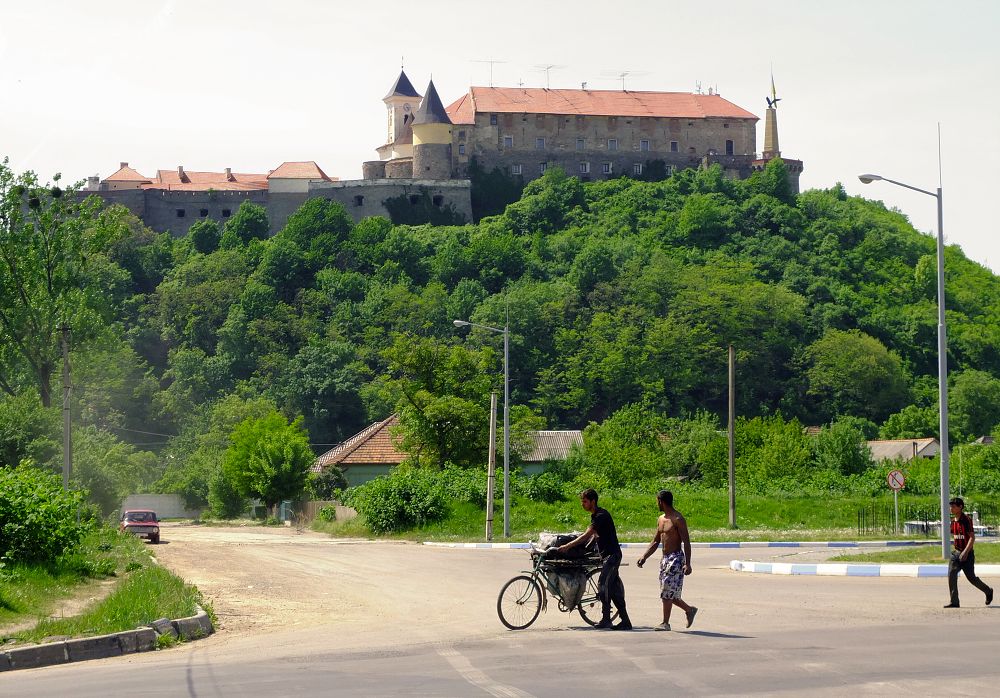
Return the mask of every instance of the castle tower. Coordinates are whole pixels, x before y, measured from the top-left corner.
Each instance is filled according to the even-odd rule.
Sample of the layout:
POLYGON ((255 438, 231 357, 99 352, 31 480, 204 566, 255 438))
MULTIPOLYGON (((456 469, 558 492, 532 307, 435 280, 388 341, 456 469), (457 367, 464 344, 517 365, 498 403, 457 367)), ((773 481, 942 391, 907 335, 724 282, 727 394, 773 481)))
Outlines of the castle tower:
POLYGON ((415 111, 420 101, 420 95, 414 88, 402 68, 399 76, 383 100, 386 105, 388 118, 387 139, 385 144, 377 149, 381 159, 386 160, 404 157, 412 157, 412 123, 415 111))
POLYGON ((763 170, 769 161, 779 157, 785 164, 793 191, 797 194, 799 193, 799 177, 804 168, 801 160, 794 160, 781 157, 778 134, 777 113, 777 103, 782 99, 777 97, 772 75, 771 82, 771 97, 766 97, 767 109, 765 113, 764 138, 763 150, 760 158, 752 163, 752 170, 763 170))
POLYGON ((413 138, 413 178, 418 179, 450 179, 452 175, 452 123, 431 80, 422 101, 412 122, 413 138))

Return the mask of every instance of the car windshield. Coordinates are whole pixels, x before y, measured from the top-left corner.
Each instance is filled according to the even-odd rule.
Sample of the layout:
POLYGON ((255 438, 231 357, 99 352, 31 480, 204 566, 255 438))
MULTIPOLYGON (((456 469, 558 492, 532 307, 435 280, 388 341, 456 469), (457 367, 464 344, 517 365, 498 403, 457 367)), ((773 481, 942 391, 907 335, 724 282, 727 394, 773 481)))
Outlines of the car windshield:
POLYGON ((149 512, 128 512, 126 515, 126 520, 130 522, 146 522, 155 520, 155 516, 149 512))

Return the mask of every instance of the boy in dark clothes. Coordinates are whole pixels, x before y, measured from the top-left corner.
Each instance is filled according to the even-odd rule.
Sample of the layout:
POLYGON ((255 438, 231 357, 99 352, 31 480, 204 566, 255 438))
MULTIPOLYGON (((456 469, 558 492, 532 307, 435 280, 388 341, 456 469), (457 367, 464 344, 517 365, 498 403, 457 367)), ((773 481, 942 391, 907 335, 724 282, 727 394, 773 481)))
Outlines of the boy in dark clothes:
POLYGON ((949 563, 948 577, 950 594, 950 602, 944 608, 959 608, 958 582, 958 571, 963 571, 968 581, 985 594, 985 604, 990 606, 993 596, 993 590, 975 575, 975 558, 973 549, 975 537, 972 519, 964 512, 964 500, 957 497, 950 500, 951 513, 954 518, 951 525, 954 548, 949 563))
POLYGON ((632 626, 626 610, 624 587, 619 574, 619 569, 622 559, 621 547, 617 537, 616 528, 611 516, 605 509, 598 507, 598 494, 593 488, 582 491, 580 495, 582 507, 591 514, 591 524, 583 534, 574 540, 559 547, 559 552, 564 552, 595 537, 602 562, 602 567, 599 579, 599 591, 602 604, 602 620, 595 626, 600 629, 631 630, 632 626), (611 623, 611 605, 612 601, 619 612, 620 621, 616 626, 611 623))

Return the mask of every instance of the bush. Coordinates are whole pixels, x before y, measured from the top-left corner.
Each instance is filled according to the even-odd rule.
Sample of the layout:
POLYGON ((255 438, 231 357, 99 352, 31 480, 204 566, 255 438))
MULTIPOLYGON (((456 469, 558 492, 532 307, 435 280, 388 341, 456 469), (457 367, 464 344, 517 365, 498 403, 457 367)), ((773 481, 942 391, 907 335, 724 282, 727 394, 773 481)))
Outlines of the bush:
POLYGON ((60 477, 24 463, 15 468, 0 468, 0 558, 14 562, 41 563, 52 563, 61 555, 77 546, 90 524, 86 518, 77 518, 82 509, 83 492, 77 491, 64 492, 60 477))
POLYGON ((336 506, 324 506, 317 512, 317 517, 320 521, 327 522, 332 522, 336 521, 336 506))
POLYGON ((406 530, 443 518, 446 511, 446 496, 438 473, 416 468, 401 466, 387 476, 379 477, 349 491, 348 503, 363 515, 372 533, 381 534, 406 530))
MULTIPOLYGON (((442 473, 441 478, 446 494, 449 499, 470 503, 481 508, 485 508, 487 496, 487 473, 477 469, 466 469, 449 465, 442 473)), ((502 473, 499 473, 495 482, 501 483, 499 488, 495 486, 494 493, 501 491, 502 485, 502 473)))
POLYGON ((314 499, 321 500, 328 500, 335 499, 335 493, 348 488, 348 483, 342 469, 336 465, 327 465, 318 473, 310 473, 306 485, 307 490, 314 499))
POLYGON ((534 502, 553 503, 566 499, 565 492, 567 484, 555 471, 547 471, 537 475, 518 478, 517 482, 519 491, 534 502))

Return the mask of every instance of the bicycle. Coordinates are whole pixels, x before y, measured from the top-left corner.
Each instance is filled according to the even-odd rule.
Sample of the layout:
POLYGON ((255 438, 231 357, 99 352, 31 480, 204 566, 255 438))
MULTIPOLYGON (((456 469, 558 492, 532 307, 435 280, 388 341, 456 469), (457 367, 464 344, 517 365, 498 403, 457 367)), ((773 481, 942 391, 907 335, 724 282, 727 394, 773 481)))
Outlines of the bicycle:
MULTIPOLYGON (((548 594, 558 598, 558 610, 569 613, 576 609, 585 622, 594 627, 600 622, 602 609, 598 581, 601 570, 601 559, 593 554, 579 559, 548 559, 545 551, 534 548, 530 551, 532 570, 525 570, 505 583, 498 594, 497 610, 500 621, 510 630, 521 630, 530 626, 547 607, 548 594), (565 583, 560 586, 560 577, 567 578, 565 583), (576 588, 571 582, 575 580, 576 588)), ((615 609, 612 621, 619 615, 615 609)))

